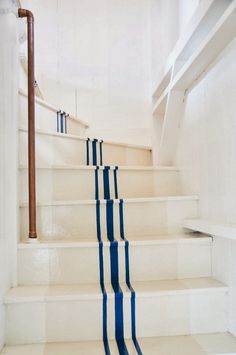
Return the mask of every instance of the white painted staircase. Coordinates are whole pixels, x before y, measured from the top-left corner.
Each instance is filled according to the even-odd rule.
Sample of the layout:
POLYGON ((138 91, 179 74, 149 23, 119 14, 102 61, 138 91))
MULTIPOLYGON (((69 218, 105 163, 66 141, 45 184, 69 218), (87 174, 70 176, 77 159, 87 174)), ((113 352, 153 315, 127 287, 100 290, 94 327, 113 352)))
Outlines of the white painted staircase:
MULTIPOLYGON (((25 127, 25 96, 20 92, 21 111, 19 134, 19 192, 20 238, 18 246, 18 286, 10 290, 6 297, 7 335, 7 345, 3 351, 4 354, 30 355, 117 354, 178 355, 211 354, 236 352, 236 342, 227 332, 227 287, 211 277, 211 260, 212 238, 198 233, 187 233, 182 229, 183 219, 198 217, 198 197, 181 195, 182 188, 178 169, 174 167, 152 167, 152 153, 150 148, 110 142, 102 142, 103 166, 87 166, 87 149, 89 144, 90 164, 92 159, 92 144, 84 136, 87 125, 82 121, 73 119, 68 134, 56 132, 56 110, 43 102, 37 101, 37 132, 36 137, 37 159, 37 216, 39 243, 27 243, 28 216, 27 201, 27 131, 25 127), (114 293, 114 280, 119 277, 119 292, 114 293), (104 327, 107 334, 107 346, 104 337, 104 327), (124 339, 116 338, 123 331, 124 339), (103 268, 103 279, 101 282, 101 268, 103 268), (109 190, 106 182, 109 176, 109 190)), ((99 143, 97 153, 99 157, 99 143)))

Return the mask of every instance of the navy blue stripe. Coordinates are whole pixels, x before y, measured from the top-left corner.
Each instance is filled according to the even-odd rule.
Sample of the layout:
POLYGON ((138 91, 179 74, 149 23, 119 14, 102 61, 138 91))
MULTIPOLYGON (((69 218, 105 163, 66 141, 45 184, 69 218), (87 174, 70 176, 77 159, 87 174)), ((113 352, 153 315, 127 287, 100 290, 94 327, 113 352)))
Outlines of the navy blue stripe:
POLYGON ((115 195, 115 199, 118 199, 118 186, 117 177, 117 173, 118 167, 116 166, 114 170, 114 185, 115 195))
POLYGON ((104 293, 103 294, 103 340, 105 352, 106 355, 111 355, 108 341, 107 332, 107 296, 106 292, 104 293))
POLYGON ((102 152, 103 146, 103 140, 101 140, 100 143, 100 164, 102 167, 103 163, 103 150, 102 152))
POLYGON ((107 200, 106 205, 107 234, 107 237, 110 242, 110 260, 111 278, 111 282, 115 295, 115 336, 119 353, 121 355, 128 355, 128 353, 124 339, 124 330, 123 307, 123 294, 119 284, 119 273, 118 250, 118 243, 114 237, 114 223, 113 219, 114 213, 114 200, 107 200))
POLYGON ((67 116, 69 115, 65 115, 64 120, 65 120, 64 125, 65 123, 65 132, 67 135, 67 116))
POLYGON ((101 240, 101 236, 100 215, 100 201, 96 201, 96 211, 97 237, 99 245, 99 263, 100 281, 100 285, 103 296, 103 302, 102 307, 103 320, 102 318, 103 324, 103 339, 105 354, 107 355, 111 355, 108 341, 107 332, 107 295, 104 283, 104 271, 103 250, 103 243, 101 240))
POLYGON ((125 239, 124 232, 124 224, 123 209, 123 201, 121 198, 119 204, 119 208, 120 224, 120 236, 123 241, 125 239))
POLYGON ((60 123, 60 133, 63 133, 63 122, 64 114, 62 111, 60 115, 61 116, 60 123))
POLYGON ((125 254, 126 274, 126 283, 131 293, 131 329, 132 339, 137 352, 140 355, 142 355, 142 352, 139 344, 136 337, 136 297, 135 292, 131 284, 130 280, 130 276, 129 257, 129 243, 126 239, 125 244, 125 254))
POLYGON ((98 172, 99 168, 98 165, 95 169, 95 199, 98 200, 99 200, 99 185, 98 172))
POLYGON ((59 119, 60 111, 58 111, 57 114, 57 132, 59 132, 59 119))
POLYGON ((113 289, 115 293, 119 293, 120 292, 119 279, 119 271, 118 252, 118 242, 114 240, 115 241, 110 242, 110 256, 111 274, 111 281, 113 289))
POLYGON ((93 165, 96 166, 97 164, 97 139, 93 139, 92 144, 92 149, 93 165))
POLYGON ((90 140, 91 139, 87 138, 86 143, 86 163, 88 166, 90 161, 89 158, 89 144, 90 140))
POLYGON ((106 203, 106 214, 107 232, 107 237, 110 242, 113 242, 114 240, 114 230, 113 213, 113 204, 114 204, 113 200, 107 200, 106 203))
POLYGON ((120 355, 129 355, 128 351, 126 347, 125 340, 123 339, 116 339, 117 344, 119 352, 120 355))
POLYGON ((104 195, 104 199, 109 200, 110 198, 110 190, 109 177, 109 173, 110 167, 106 166, 105 165, 103 172, 103 179, 104 195))
MULTIPOLYGON (((115 296, 115 336, 117 343, 119 349, 119 342, 123 340, 124 341, 124 328, 123 309, 123 294, 121 289, 119 287, 119 291, 116 291, 114 288, 115 296)), ((124 351, 127 350, 124 342, 124 346, 121 353, 122 355, 127 353, 124 351)))
POLYGON ((126 240, 124 233, 124 221, 123 204, 123 200, 120 200, 119 206, 120 224, 120 235, 121 239, 125 241, 125 261, 126 279, 126 283, 131 293, 131 329, 132 339, 138 355, 142 355, 142 352, 140 346, 136 337, 136 297, 135 292, 131 284, 130 279, 130 274, 129 253, 129 244, 128 240, 126 240))
POLYGON ((100 202, 98 199, 96 202, 96 220, 97 234, 97 238, 100 243, 101 241, 101 231, 100 216, 100 202))

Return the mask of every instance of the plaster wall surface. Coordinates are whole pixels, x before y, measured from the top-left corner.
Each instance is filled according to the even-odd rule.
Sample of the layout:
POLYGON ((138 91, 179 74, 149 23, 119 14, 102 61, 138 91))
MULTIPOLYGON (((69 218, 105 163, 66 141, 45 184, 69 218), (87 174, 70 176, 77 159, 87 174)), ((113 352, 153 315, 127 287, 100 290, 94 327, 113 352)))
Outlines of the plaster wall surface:
POLYGON ((0 46, 1 50, 0 63, 0 160, 0 259, 0 350, 5 343, 5 316, 4 297, 6 292, 14 283, 16 257, 17 223, 17 125, 17 98, 18 82, 17 78, 18 66, 18 34, 16 12, 18 5, 17 1, 0 0, 0 46))
POLYGON ((194 12, 199 0, 89 0, 85 1, 67 0, 35 0, 31 1, 23 0, 22 5, 31 9, 35 15, 36 51, 36 62, 37 78, 41 88, 47 100, 58 107, 63 109, 88 121, 90 125, 89 135, 133 143, 149 144, 151 140, 151 116, 152 106, 151 99, 153 86, 156 82, 169 53, 194 12))
MULTIPOLYGON (((179 142, 175 162, 180 168, 183 186, 186 194, 196 192, 199 196, 199 208, 200 218, 225 224, 235 224, 236 218, 235 200, 236 190, 236 168, 235 159, 236 143, 235 139, 236 133, 236 122, 235 118, 236 106, 235 96, 236 92, 236 41, 234 40, 215 61, 207 75, 190 91, 186 98, 185 108, 181 123, 179 142)), ((235 300, 236 280, 235 270, 236 250, 236 242, 215 238, 213 250, 213 276, 230 286, 229 303, 229 329, 235 336, 236 332, 236 304, 235 300)))
POLYGON ((98 0, 88 0, 84 1, 68 0, 49 1, 45 0, 35 0, 33 1, 22 1, 23 5, 30 8, 35 13, 36 45, 36 67, 38 74, 38 80, 46 99, 53 104, 89 122, 90 126, 90 135, 146 144, 150 141, 151 104, 150 69, 149 12, 149 1, 143 0, 98 0))

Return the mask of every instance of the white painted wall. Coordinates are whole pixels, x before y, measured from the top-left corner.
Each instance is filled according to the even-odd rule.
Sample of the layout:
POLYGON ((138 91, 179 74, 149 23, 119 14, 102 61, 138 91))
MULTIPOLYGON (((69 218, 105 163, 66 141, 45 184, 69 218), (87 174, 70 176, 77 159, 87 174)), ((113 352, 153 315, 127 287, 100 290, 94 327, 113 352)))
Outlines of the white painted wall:
POLYGON ((236 336, 236 274, 236 241, 223 239, 218 237, 214 239, 212 257, 213 261, 212 265, 213 273, 213 277, 219 280, 229 286, 228 305, 228 328, 231 333, 236 336))
POLYGON ((177 153, 176 162, 182 169, 182 175, 186 193, 190 193, 197 192, 200 196, 200 215, 205 218, 214 220, 225 223, 235 223, 236 219, 235 199, 236 187, 236 167, 235 163, 236 139, 236 122, 235 118, 236 106, 236 65, 235 61, 236 53, 236 40, 221 55, 206 76, 189 94, 186 99, 185 109, 181 124, 179 144, 177 153))
MULTIPOLYGON (((197 8, 201 0, 179 0, 179 30, 180 36, 185 29, 187 25, 197 8)), ((201 1, 205 1, 207 0, 203 0, 201 1)))
MULTIPOLYGON (((236 39, 213 64, 209 72, 188 94, 185 101, 184 111, 181 122, 180 135, 174 164, 180 166, 184 193, 189 194, 198 194, 200 198, 199 214, 201 218, 229 224, 235 224, 236 218, 236 157, 236 122, 235 118, 236 106, 236 39)), ((189 1, 179 0, 179 4, 172 3, 173 7, 170 11, 171 1, 152 1, 154 10, 152 20, 152 52, 153 83, 156 84, 163 69, 169 53, 174 46, 180 33, 184 33, 184 28, 197 7, 197 1, 189 1), (178 24, 173 15, 174 11, 179 11, 178 24), (153 25, 158 17, 159 29, 153 25), (161 9, 166 15, 163 19, 161 9), (161 62, 157 61, 161 56, 161 62)), ((229 317, 228 328, 236 336, 236 274, 235 270, 236 256, 236 242, 214 238, 212 267, 213 276, 230 286, 228 311, 229 317)))
POLYGON ((90 135, 118 140, 148 144, 151 140, 151 100, 152 88, 162 70, 168 56, 179 36, 194 12, 199 0, 88 0, 84 1, 70 0, 34 0, 30 1, 22 0, 23 7, 28 7, 34 12, 36 21, 36 68, 38 73, 37 78, 46 98, 53 104, 81 117, 89 122, 91 126, 90 135))
MULTIPOLYGON (((182 119, 177 153, 175 163, 181 168, 183 185, 186 193, 197 193, 200 198, 200 205, 199 212, 201 218, 207 219, 227 224, 235 224, 236 218, 236 154, 236 121, 235 117, 236 107, 236 39, 225 50, 215 62, 206 76, 193 89, 188 95, 186 99, 185 111, 182 119)), ((229 321, 230 330, 236 335, 236 276, 235 271, 236 249, 236 242, 227 241, 223 242, 216 238, 213 268, 213 274, 218 278, 230 286, 230 298, 229 321)))
POLYGON ((175 1, 171 0, 151 0, 150 13, 150 24, 151 32, 150 30, 151 40, 151 49, 152 81, 152 87, 154 88, 164 72, 166 61, 168 57, 179 37, 179 16, 175 16, 179 14, 179 4, 178 0, 175 1))
POLYGON ((163 74, 168 57, 172 51, 179 37, 184 31, 187 25, 194 13, 200 1, 206 1, 204 0, 150 0, 150 11, 151 45, 152 83, 152 89, 156 86, 163 74))
POLYGON ((18 66, 18 43, 17 18, 15 13, 18 6, 18 1, 0 0, 0 46, 1 50, 0 61, 0 153, 0 252, 0 350, 4 343, 5 334, 4 330, 5 324, 5 311, 3 303, 5 293, 14 283, 16 256, 16 246, 18 225, 17 216, 17 207, 18 203, 17 196, 17 166, 18 162, 17 145, 17 114, 18 66))
MULTIPOLYGON (((151 108, 150 65, 149 8, 149 0, 85 0, 81 1, 73 0, 34 0, 28 1, 28 5, 35 14, 36 38, 36 67, 38 74, 38 80, 47 99, 53 104, 79 116, 91 124, 91 134, 127 141, 148 143, 150 135, 151 108)), ((27 1, 22 0, 23 6, 27 6, 27 1)))

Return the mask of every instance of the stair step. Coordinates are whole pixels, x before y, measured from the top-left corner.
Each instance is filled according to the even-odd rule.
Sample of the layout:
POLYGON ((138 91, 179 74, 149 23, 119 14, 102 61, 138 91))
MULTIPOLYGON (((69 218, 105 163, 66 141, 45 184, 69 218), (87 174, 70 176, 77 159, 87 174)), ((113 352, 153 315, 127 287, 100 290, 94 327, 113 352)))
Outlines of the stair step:
MULTIPOLYGON (((134 199, 124 199, 124 226, 125 234, 128 238, 133 235, 137 236, 144 235, 148 236, 155 235, 182 233, 182 220, 189 218, 194 218, 197 216, 198 196, 170 196, 168 197, 142 198, 134 199)), ((41 240, 63 239, 72 240, 87 236, 96 236, 97 231, 96 218, 96 200, 81 200, 79 201, 58 201, 38 204, 37 210, 38 222, 38 234, 41 240)), ((22 204, 20 210, 20 234, 23 241, 28 233, 28 213, 27 204, 22 204)), ((114 200, 114 236, 120 236, 120 214, 119 210, 120 204, 120 200, 114 200)), ((106 212, 107 200, 100 200, 101 230, 102 236, 106 235, 106 212)))
MULTIPOLYGON (((144 355, 204 355, 231 354, 236 353, 236 338, 228 333, 215 333, 213 334, 205 334, 182 336, 142 338, 138 339, 140 345, 144 355)), ((1 354, 12 355, 104 355, 104 347, 102 341, 92 342, 66 343, 41 344, 17 346, 6 346, 1 354)), ((112 355, 119 355, 115 340, 110 340, 109 344, 112 355)), ((132 349, 132 341, 127 338, 126 343, 129 350, 132 349)), ((129 354, 133 354, 131 350, 129 354)))
MULTIPOLYGON (((57 111, 63 107, 57 108, 48 103, 47 102, 36 97, 35 102, 35 123, 36 129, 46 130, 52 132, 57 132, 57 111)), ((88 127, 88 123, 80 119, 75 118, 70 115, 67 119, 67 132, 73 134, 85 135, 86 131, 88 127)), ((28 112, 28 95, 23 90, 19 90, 19 121, 21 126, 27 126, 28 112)))
MULTIPOLYGON (((129 241, 129 252, 130 276, 132 281, 159 280, 181 278, 206 277, 211 275, 211 252, 212 240, 210 237, 200 236, 193 234, 185 234, 187 235, 157 236, 151 240, 144 236, 129 241), (146 262, 140 264, 140 258, 146 262)), ((99 283, 99 250, 98 243, 95 239, 86 241, 86 237, 84 241, 78 242, 74 241, 68 242, 48 242, 31 244, 29 243, 20 243, 18 247, 18 285, 37 285, 48 284, 52 285, 61 284, 77 284, 85 282, 99 283)), ((118 241, 119 249, 119 275, 121 281, 125 281, 125 252, 124 241, 118 241)), ((105 279, 110 281, 110 263, 109 254, 110 242, 103 242, 105 279)))
MULTIPOLYGON (((98 285, 92 284, 71 286, 42 286, 18 287, 10 290, 5 299, 7 318, 7 344, 27 344, 41 342, 58 342, 98 340, 102 339, 102 295, 98 285)), ((223 284, 210 278, 197 278, 193 279, 169 280, 162 281, 131 282, 136 294, 136 329, 138 337, 145 337, 171 335, 178 335, 199 333, 222 332, 226 331, 225 296, 227 289, 223 284)), ((125 337, 131 338, 130 313, 130 293, 125 283, 120 283, 124 297, 124 325, 125 337)), ((109 284, 107 285, 108 311, 108 339, 114 339, 115 332, 114 325, 114 295, 109 284)))
MULTIPOLYGON (((74 135, 47 132, 42 130, 36 130, 36 159, 37 165, 87 165, 86 160, 86 138, 74 135)), ((102 153, 103 151, 103 165, 133 165, 150 166, 152 163, 152 154, 151 147, 121 143, 109 142, 107 141, 103 143, 102 153)), ((19 149, 20 165, 27 165, 27 140, 28 133, 26 129, 20 127, 19 132, 19 149)), ((97 151, 98 162, 96 165, 100 165, 100 155, 97 151)), ((91 161, 91 141, 90 143, 90 165, 91 161)))
MULTIPOLYGON (((123 198, 146 197, 176 195, 181 195, 181 186, 178 169, 173 167, 129 167, 122 166, 115 173, 115 167, 111 167, 108 173, 109 179, 109 184, 110 198, 115 198, 115 189, 114 176, 117 175, 118 196, 123 198)), ((37 167, 37 197, 38 201, 47 201, 49 198, 53 200, 64 200, 95 199, 95 171, 96 167, 90 166, 52 166, 48 167, 37 167)), ((28 187, 27 183, 28 169, 24 166, 20 166, 20 200, 25 201, 28 197, 28 187)), ((103 176, 104 172, 104 167, 100 167, 98 171, 98 188, 100 198, 104 198, 103 176)))

